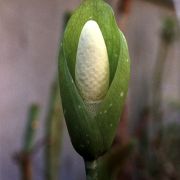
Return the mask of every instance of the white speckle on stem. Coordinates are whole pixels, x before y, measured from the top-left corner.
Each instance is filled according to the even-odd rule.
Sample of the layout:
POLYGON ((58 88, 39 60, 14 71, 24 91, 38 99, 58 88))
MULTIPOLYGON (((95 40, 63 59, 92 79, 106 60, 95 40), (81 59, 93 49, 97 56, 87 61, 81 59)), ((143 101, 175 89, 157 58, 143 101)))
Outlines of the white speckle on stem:
POLYGON ((107 112, 107 110, 104 110, 105 115, 107 112))
POLYGON ((118 56, 116 53, 115 55, 116 59, 118 56))
POLYGON ((112 103, 108 105, 110 106, 108 107, 112 107, 112 103))
POLYGON ((121 91, 120 96, 123 97, 124 93, 122 92, 121 91))
POLYGON ((111 123, 110 126, 111 127, 114 125, 111 123))

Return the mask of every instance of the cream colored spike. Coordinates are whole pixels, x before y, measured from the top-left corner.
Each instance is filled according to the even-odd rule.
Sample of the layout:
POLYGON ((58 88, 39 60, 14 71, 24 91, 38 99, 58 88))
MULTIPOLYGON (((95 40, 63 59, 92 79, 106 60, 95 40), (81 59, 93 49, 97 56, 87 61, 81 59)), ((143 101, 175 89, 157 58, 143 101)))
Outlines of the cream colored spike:
POLYGON ((92 20, 88 20, 85 24, 81 32, 79 40, 76 58, 75 75, 75 79, 76 83, 81 95, 85 101, 85 102, 89 103, 93 103, 101 101, 106 94, 109 86, 109 64, 107 50, 103 36, 101 31, 96 21, 92 20))

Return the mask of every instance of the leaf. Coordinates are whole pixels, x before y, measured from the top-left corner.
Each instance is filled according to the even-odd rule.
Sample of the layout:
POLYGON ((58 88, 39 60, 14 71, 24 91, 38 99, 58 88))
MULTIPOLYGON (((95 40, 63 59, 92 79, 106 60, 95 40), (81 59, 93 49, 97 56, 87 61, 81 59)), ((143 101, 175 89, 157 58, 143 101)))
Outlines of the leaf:
POLYGON ((110 87, 104 100, 101 106, 96 118, 99 126, 99 128, 104 139, 104 147, 106 148, 110 148, 110 144, 111 145, 115 135, 116 131, 120 118, 121 113, 123 109, 123 106, 125 101, 128 88, 128 84, 130 75, 130 63, 127 44, 123 34, 119 30, 120 36, 120 54, 119 58, 118 65, 115 75, 110 87))
POLYGON ((64 115, 66 120, 67 126, 71 139, 72 143, 74 147, 77 151, 79 153, 86 159, 91 159, 95 158, 100 154, 102 154, 102 138, 100 133, 98 129, 98 126, 95 120, 90 115, 86 110, 85 104, 84 103, 82 99, 77 90, 73 80, 68 69, 65 57, 64 58, 64 54, 61 50, 60 57, 59 70, 60 84, 60 88, 61 96, 63 107, 64 115))

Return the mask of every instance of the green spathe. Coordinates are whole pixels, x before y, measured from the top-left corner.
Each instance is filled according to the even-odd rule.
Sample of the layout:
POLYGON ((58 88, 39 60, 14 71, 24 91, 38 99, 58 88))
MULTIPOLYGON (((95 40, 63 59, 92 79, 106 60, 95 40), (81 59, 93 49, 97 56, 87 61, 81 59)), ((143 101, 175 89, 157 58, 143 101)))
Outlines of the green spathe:
POLYGON ((110 148, 115 135, 116 130, 123 107, 127 92, 130 70, 129 56, 126 41, 122 33, 119 29, 115 21, 113 12, 109 5, 100 0, 99 1, 91 0, 85 0, 71 17, 66 28, 60 52, 59 61, 59 71, 60 91, 62 100, 62 104, 67 126, 71 139, 73 145, 77 152, 82 155, 85 160, 92 160, 97 158, 106 152, 110 148), (108 90, 95 115, 87 110, 87 106, 80 94, 75 83, 75 71, 76 57, 80 34, 85 23, 91 19, 96 21, 99 26, 106 44, 109 62, 110 78, 109 80, 110 84, 108 90))

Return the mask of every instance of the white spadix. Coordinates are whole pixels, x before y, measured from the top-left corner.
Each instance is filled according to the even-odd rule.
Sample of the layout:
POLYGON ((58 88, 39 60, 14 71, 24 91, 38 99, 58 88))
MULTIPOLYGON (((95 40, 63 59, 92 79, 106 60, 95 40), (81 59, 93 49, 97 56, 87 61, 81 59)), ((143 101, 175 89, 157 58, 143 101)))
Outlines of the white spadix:
POLYGON ((106 45, 101 31, 97 22, 93 20, 88 20, 85 24, 81 32, 78 45, 76 57, 75 74, 75 78, 76 84, 83 99, 88 103, 95 103, 101 101, 106 94, 108 90, 109 84, 109 63, 106 45))

